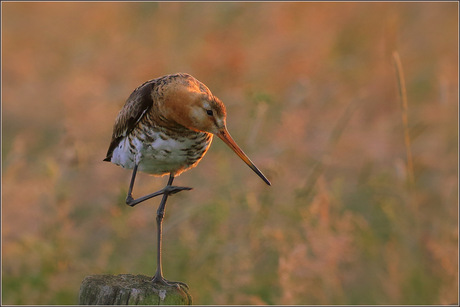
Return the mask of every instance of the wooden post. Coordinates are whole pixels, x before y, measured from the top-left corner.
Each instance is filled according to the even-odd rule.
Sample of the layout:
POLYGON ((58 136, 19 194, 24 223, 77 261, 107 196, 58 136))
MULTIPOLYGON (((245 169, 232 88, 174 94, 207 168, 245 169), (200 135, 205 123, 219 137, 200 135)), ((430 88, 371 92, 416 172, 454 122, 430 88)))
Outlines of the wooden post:
POLYGON ((152 277, 141 275, 122 274, 120 275, 92 275, 85 277, 80 287, 79 300, 79 305, 192 305, 192 298, 184 286, 176 287, 163 286, 151 283, 152 277))

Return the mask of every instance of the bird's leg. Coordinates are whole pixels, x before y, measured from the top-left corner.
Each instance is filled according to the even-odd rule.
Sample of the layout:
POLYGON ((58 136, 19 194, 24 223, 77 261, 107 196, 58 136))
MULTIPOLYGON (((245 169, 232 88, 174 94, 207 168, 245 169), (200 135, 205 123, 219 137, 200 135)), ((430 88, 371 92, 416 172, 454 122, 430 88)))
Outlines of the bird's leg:
POLYGON ((159 195, 165 195, 174 194, 184 190, 190 190, 193 188, 186 187, 182 187, 172 186, 169 184, 163 189, 161 190, 136 199, 135 200, 132 196, 132 192, 138 167, 138 164, 135 164, 133 171, 131 180, 130 185, 128 190, 128 194, 126 200, 126 204, 132 207, 144 201, 159 195))
POLYGON ((180 285, 185 286, 188 290, 188 286, 184 283, 180 282, 174 282, 168 281, 163 277, 162 266, 162 223, 165 213, 165 207, 167 199, 170 194, 178 192, 179 191, 169 192, 173 187, 172 183, 174 179, 174 175, 170 173, 170 176, 166 187, 165 187, 162 200, 157 211, 157 215, 156 219, 157 223, 157 269, 155 274, 152 280, 152 282, 168 286, 173 286, 180 287, 180 285))
MULTIPOLYGON (((132 196, 132 192, 134 184, 137 171, 138 165, 139 164, 135 164, 134 168, 133 169, 132 177, 130 183, 129 189, 128 190, 128 194, 126 200, 126 204, 130 205, 134 200, 132 196)), ((133 204, 132 206, 134 206, 133 204)))

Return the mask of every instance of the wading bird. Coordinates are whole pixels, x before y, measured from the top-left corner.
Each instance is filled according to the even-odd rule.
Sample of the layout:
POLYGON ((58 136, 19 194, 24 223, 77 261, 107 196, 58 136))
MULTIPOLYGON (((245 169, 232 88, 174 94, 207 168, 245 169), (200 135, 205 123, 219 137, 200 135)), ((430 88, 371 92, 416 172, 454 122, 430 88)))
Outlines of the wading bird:
POLYGON ((163 285, 184 284, 179 282, 170 282, 163 278, 161 256, 162 226, 166 201, 169 195, 192 188, 172 186, 174 178, 183 172, 196 166, 203 157, 211 145, 213 135, 217 136, 225 142, 266 184, 271 185, 269 181, 232 139, 226 128, 226 110, 224 104, 202 83, 190 75, 183 73, 177 73, 148 81, 134 90, 119 113, 114 124, 112 139, 105 160, 133 171, 126 200, 127 205, 134 206, 146 200, 156 196, 163 195, 157 213, 157 270, 152 281, 163 285), (136 199, 132 195, 137 170, 159 176, 170 174, 166 187, 158 191, 136 199))

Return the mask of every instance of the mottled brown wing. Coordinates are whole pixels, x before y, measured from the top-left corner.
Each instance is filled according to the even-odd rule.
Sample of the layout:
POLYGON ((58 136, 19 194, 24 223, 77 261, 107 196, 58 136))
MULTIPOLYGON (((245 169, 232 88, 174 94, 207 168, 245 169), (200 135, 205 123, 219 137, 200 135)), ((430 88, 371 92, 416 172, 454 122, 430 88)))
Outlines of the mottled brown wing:
POLYGON ((151 97, 152 90, 156 83, 157 79, 154 79, 146 82, 134 90, 117 116, 113 129, 112 139, 104 161, 111 161, 113 150, 117 147, 120 141, 131 132, 142 118, 151 108, 153 104, 152 95, 151 97))

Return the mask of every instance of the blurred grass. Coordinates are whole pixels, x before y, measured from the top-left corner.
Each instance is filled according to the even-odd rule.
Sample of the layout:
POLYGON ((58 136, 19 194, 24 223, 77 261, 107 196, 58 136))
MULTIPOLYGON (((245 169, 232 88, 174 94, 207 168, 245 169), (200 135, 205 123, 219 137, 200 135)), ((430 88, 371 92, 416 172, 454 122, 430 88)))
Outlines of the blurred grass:
MULTIPOLYGON (((155 270, 155 200, 134 209, 123 204, 131 172, 102 162, 110 140, 112 125, 118 111, 132 90, 146 80, 177 71, 189 72, 203 82, 227 105, 229 129, 235 139, 274 185, 268 189, 220 140, 215 140, 210 151, 197 168, 178 177, 178 184, 195 187, 193 191, 173 196, 165 212, 164 271, 167 278, 187 282, 197 304, 457 304, 458 296, 458 3, 120 3, 36 3, 2 2, 2 304, 76 304, 81 280, 89 274, 152 274, 155 270), (392 53, 396 50, 402 61, 409 106, 407 128, 403 125, 392 53), (411 189, 407 184, 405 128, 409 135, 415 181, 411 189)), ((136 181, 135 194, 140 196, 161 188, 167 180, 140 174, 136 181)))

